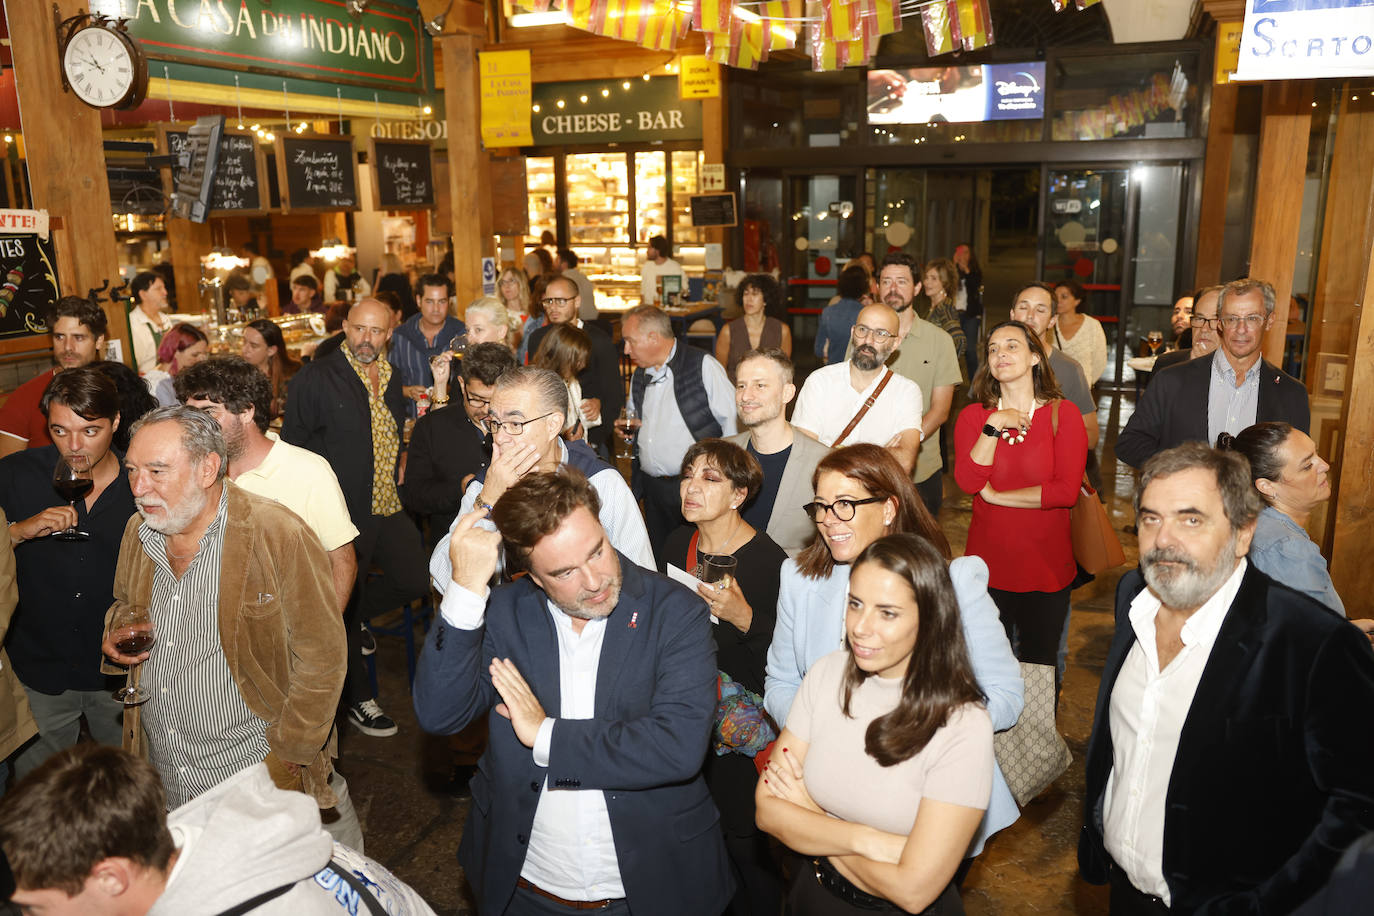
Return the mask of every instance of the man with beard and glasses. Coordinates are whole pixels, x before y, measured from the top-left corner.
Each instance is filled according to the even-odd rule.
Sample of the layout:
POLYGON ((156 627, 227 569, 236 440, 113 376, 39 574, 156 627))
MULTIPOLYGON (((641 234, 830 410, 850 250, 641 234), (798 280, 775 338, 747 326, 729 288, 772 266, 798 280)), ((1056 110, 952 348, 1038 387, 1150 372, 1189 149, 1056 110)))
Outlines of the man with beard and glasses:
POLYGON ((228 461, 228 477, 241 488, 284 505, 300 516, 320 540, 329 556, 333 584, 340 614, 344 613, 356 576, 356 558, 353 543, 359 532, 350 519, 344 497, 334 473, 326 461, 311 451, 284 442, 268 431, 272 390, 268 377, 239 356, 232 356, 206 361, 177 374, 174 381, 177 396, 185 405, 203 410, 217 421, 224 435, 228 461))
POLYGON ((278 786, 312 795, 328 825, 346 835, 361 836, 341 780, 333 771, 335 713, 344 675, 345 637, 325 551, 311 530, 290 510, 226 481, 226 448, 219 425, 200 409, 179 406, 155 409, 136 423, 124 466, 138 512, 125 528, 102 649, 117 665, 141 664, 141 683, 151 697, 145 705, 125 709, 127 740, 135 751, 145 749, 166 787, 168 808, 179 807, 241 771, 264 761, 278 786), (109 625, 116 611, 128 605, 146 608, 157 636, 152 651, 129 657, 118 650, 109 625))
POLYGON ((785 408, 795 395, 793 363, 779 348, 753 349, 745 353, 736 367, 736 402, 740 424, 746 430, 728 438, 748 451, 759 463, 763 471, 763 482, 754 499, 745 505, 741 514, 744 520, 757 530, 766 530, 768 536, 791 556, 795 556, 815 535, 815 523, 804 513, 795 511, 813 500, 812 475, 817 464, 830 450, 808 435, 798 435, 784 416, 785 408))
POLYGON ((914 470, 923 437, 922 416, 923 397, 918 383, 885 367, 885 362, 899 343, 900 322, 898 314, 886 304, 873 304, 862 309, 851 332, 852 354, 846 361, 814 370, 803 385, 792 420, 793 427, 829 447, 867 443, 888 447, 909 475, 914 470))
POLYGON ((576 468, 527 474, 505 491, 490 513, 500 535, 477 524, 488 514, 484 507, 460 517, 450 540, 451 581, 444 593, 441 616, 426 640, 414 686, 416 716, 424 729, 450 735, 485 715, 491 740, 471 784, 473 801, 458 854, 483 916, 595 909, 607 914, 652 913, 658 916, 695 916, 722 911, 734 890, 716 809, 700 773, 715 713, 717 669, 709 615, 701 598, 614 551, 600 521, 597 491, 576 468), (504 537, 506 559, 524 566, 529 574, 487 593, 504 537))
POLYGON ((392 311, 378 299, 365 298, 353 305, 344 324, 344 345, 309 363, 292 379, 280 438, 322 456, 335 471, 353 523, 360 532, 355 542, 357 578, 344 618, 350 646, 344 698, 348 722, 364 734, 375 737, 395 736, 399 727, 377 704, 363 658, 364 620, 409 604, 428 594, 422 539, 418 528, 403 508, 398 489, 406 402, 400 373, 382 355, 392 335, 392 311), (375 566, 381 575, 368 575, 375 566))
MULTIPOLYGON (((949 417, 955 390, 964 377, 955 340, 947 330, 918 315, 913 305, 917 294, 914 279, 918 264, 905 252, 891 252, 884 259, 878 281, 882 302, 899 314, 898 346, 886 364, 897 373, 915 382, 922 393, 921 438, 913 478, 923 502, 932 515, 937 515, 943 499, 943 467, 939 432, 949 417)), ((851 340, 849 356, 855 347, 851 340)))
POLYGON ((1090 883, 1110 883, 1113 916, 1175 912, 1290 913, 1324 884, 1346 848, 1374 826, 1374 654, 1362 633, 1340 615, 1266 577, 1245 560, 1261 505, 1244 458, 1191 442, 1161 453, 1145 464, 1136 500, 1141 570, 1122 577, 1117 594, 1116 629, 1103 674, 1086 761, 1085 823, 1078 848, 1080 870, 1090 883))

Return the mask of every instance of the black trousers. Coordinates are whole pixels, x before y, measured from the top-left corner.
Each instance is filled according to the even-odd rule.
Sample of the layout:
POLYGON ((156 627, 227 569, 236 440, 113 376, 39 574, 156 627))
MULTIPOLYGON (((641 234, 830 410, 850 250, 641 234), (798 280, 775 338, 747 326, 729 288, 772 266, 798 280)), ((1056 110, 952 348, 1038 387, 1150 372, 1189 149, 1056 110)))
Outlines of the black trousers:
MULTIPOLYGON (((908 912, 893 905, 890 910, 884 911, 860 908, 840 899, 819 883, 811 859, 796 860, 787 898, 786 912, 791 916, 872 916, 876 913, 898 914, 908 912)), ((965 911, 959 894, 952 881, 931 905, 921 912, 920 916, 963 916, 965 911)))
POLYGON ((371 687, 361 650, 361 622, 375 615, 404 606, 427 595, 429 586, 427 564, 428 553, 424 550, 419 530, 408 514, 403 511, 387 516, 370 516, 360 528, 360 533, 354 544, 357 560, 357 580, 344 617, 348 644, 348 670, 343 697, 344 705, 350 705, 372 698, 371 687), (380 575, 368 575, 375 565, 380 575))
POLYGON ((914 484, 919 496, 932 517, 937 518, 942 504, 944 484, 942 471, 938 471, 925 480, 914 484))
POLYGON ((999 615, 1018 660, 1023 662, 1056 666, 1060 636, 1070 609, 1070 589, 1066 588, 1055 592, 1013 592, 990 588, 989 593, 999 610, 999 615))
POLYGON ((1122 869, 1113 864, 1110 869, 1110 888, 1109 907, 1111 916, 1167 916, 1171 911, 1160 898, 1146 894, 1133 886, 1122 869))
POLYGON ((646 531, 659 563, 664 559, 659 555, 669 534, 686 523, 681 513, 680 476, 664 477, 653 477, 641 472, 638 477, 642 493, 646 531))

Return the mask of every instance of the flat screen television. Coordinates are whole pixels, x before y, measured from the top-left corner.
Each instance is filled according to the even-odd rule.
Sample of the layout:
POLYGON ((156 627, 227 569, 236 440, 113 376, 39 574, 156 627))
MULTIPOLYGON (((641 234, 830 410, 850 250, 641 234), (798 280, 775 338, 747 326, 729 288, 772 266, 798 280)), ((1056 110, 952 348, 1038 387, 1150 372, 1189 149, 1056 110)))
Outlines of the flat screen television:
POLYGON ((1045 62, 869 70, 868 75, 867 107, 869 124, 904 124, 967 123, 997 120, 1037 119, 1044 117, 1045 62))

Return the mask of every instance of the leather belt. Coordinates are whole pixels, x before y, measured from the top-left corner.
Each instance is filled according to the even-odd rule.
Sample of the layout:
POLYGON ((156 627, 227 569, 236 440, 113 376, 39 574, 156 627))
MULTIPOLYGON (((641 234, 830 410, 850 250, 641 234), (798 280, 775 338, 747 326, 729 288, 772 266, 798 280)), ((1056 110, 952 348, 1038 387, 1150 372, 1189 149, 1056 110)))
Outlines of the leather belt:
POLYGON ((547 891, 521 877, 517 879, 517 886, 565 907, 578 910, 589 910, 606 909, 616 902, 614 898, 610 898, 593 901, 578 901, 566 899, 547 891))

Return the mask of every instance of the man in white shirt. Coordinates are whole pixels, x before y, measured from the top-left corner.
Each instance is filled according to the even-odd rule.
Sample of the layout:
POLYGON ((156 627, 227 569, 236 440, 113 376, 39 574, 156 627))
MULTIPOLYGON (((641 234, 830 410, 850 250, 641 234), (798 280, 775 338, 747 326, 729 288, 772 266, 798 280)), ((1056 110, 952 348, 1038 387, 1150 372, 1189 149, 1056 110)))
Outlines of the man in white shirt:
POLYGON ((471 785, 473 800, 458 854, 482 914, 524 914, 594 909, 609 915, 697 916, 723 912, 734 886, 714 804, 700 774, 716 706, 716 660, 707 607, 697 596, 617 554, 600 524, 598 493, 577 470, 564 468, 554 473, 530 473, 505 492, 491 514, 501 536, 480 527, 485 508, 466 514, 455 525, 449 548, 450 574, 436 624, 427 636, 414 685, 416 719, 429 733, 452 734, 485 715, 491 740, 471 785), (521 562, 528 575, 488 593, 502 537, 507 556, 521 562))
POLYGON ((642 422, 638 435, 638 452, 633 475, 636 493, 643 496, 645 524, 652 544, 661 546, 670 532, 685 523, 680 512, 680 476, 682 460, 688 448, 699 439, 733 435, 736 431, 735 393, 722 365, 709 355, 674 338, 668 314, 653 306, 640 306, 625 314, 622 324, 624 348, 637 367, 631 379, 631 402, 642 422))
POLYGON ((671 258, 671 247, 664 236, 654 236, 649 241, 645 251, 646 256, 641 275, 641 305, 663 304, 658 294, 658 278, 665 276, 676 276, 680 278, 682 293, 686 292, 686 281, 684 272, 680 263, 671 258))
POLYGON ((1086 763, 1085 825, 1079 843, 1079 866, 1087 881, 1112 884, 1112 913, 1222 912, 1289 913, 1325 883, 1345 848, 1374 827, 1374 654, 1361 631, 1309 597, 1280 586, 1245 561, 1261 504, 1243 457, 1195 442, 1161 452, 1145 464, 1136 501, 1141 568, 1123 578, 1118 589, 1115 635, 1104 668, 1086 763))
POLYGON ((792 426, 829 447, 867 443, 888 446, 909 475, 914 469, 922 439, 922 394, 916 382, 887 368, 884 363, 898 344, 900 323, 897 313, 885 304, 872 304, 861 310, 851 331, 852 358, 812 372, 803 385, 792 420, 792 426), (840 439, 856 416, 860 420, 840 439))
POLYGON ((173 320, 163 312, 169 307, 168 293, 163 276, 153 271, 144 271, 135 276, 129 285, 135 307, 129 312, 130 332, 130 344, 136 369, 142 374, 156 368, 158 348, 163 334, 173 326, 173 320))

